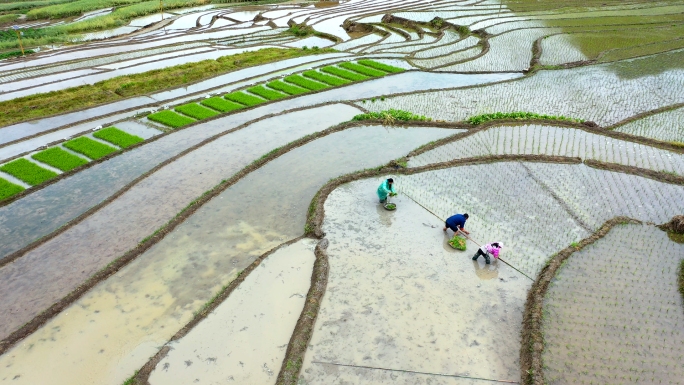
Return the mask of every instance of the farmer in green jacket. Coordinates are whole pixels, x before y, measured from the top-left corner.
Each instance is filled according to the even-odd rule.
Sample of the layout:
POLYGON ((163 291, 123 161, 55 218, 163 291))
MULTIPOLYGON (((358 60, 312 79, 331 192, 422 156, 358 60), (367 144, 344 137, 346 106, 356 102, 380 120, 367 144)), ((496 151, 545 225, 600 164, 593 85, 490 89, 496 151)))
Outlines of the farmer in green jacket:
POLYGON ((393 182, 394 182, 392 178, 390 178, 386 180, 378 187, 377 192, 377 194, 379 198, 380 203, 385 203, 387 199, 388 195, 392 196, 396 195, 396 192, 394 188, 393 182))

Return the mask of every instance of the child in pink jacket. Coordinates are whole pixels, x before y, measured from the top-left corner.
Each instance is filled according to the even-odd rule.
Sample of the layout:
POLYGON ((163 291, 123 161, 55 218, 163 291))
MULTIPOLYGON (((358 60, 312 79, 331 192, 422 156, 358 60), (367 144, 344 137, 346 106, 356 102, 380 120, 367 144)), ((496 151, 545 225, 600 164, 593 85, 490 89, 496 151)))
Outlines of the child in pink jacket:
POLYGON ((502 242, 492 242, 494 243, 489 243, 479 248, 477 252, 472 259, 477 260, 480 256, 484 256, 486 264, 490 264, 490 259, 488 254, 492 254, 496 260, 499 258, 499 254, 503 246, 502 242))

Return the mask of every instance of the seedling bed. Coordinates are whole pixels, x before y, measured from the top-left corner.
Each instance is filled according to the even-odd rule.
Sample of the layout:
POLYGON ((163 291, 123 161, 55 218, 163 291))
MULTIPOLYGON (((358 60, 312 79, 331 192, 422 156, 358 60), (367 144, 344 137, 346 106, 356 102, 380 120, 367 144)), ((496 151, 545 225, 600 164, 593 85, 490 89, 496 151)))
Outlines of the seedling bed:
POLYGON ((249 95, 242 92, 234 92, 224 96, 224 98, 234 102, 242 104, 246 106, 252 106, 266 102, 266 100, 253 95, 249 95))
POLYGON ((97 138, 111 143, 121 148, 127 148, 131 146, 144 141, 144 139, 140 137, 130 134, 115 127, 109 127, 95 132, 93 136, 97 138))
POLYGON ((58 147, 53 147, 32 155, 31 157, 36 160, 66 172, 80 166, 88 163, 88 161, 78 156, 72 154, 58 147))
POLYGON ((195 122, 195 120, 168 110, 158 112, 154 113, 147 116, 148 119, 153 121, 158 122, 173 128, 177 128, 195 122))
POLYGON ((239 109, 246 107, 244 105, 229 101, 219 97, 211 97, 213 98, 206 99, 200 102, 202 104, 215 110, 222 112, 228 112, 239 109))
POLYGON ((219 113, 195 103, 189 103, 175 108, 175 111, 179 112, 183 114, 199 120, 206 119, 218 115, 219 113))
POLYGON ((4 179, 0 178, 0 200, 10 197, 19 193, 25 189, 18 185, 12 183, 4 179))
POLYGON ((91 159, 96 160, 117 151, 117 149, 101 143, 86 137, 80 137, 75 139, 68 141, 63 144, 66 148, 84 155, 91 159))
POLYGON ((284 78, 285 81, 289 82, 308 89, 316 91, 324 89, 330 87, 327 85, 322 83, 316 82, 301 76, 302 75, 291 75, 284 78))
POLYGON ((247 91, 260 96, 268 100, 276 100, 285 97, 289 95, 273 90, 269 89, 261 85, 259 85, 254 87, 248 88, 247 91))
POLYGON ((21 158, 3 165, 0 170, 9 174, 31 185, 37 185, 57 176, 58 174, 50 170, 45 169, 26 159, 21 158))

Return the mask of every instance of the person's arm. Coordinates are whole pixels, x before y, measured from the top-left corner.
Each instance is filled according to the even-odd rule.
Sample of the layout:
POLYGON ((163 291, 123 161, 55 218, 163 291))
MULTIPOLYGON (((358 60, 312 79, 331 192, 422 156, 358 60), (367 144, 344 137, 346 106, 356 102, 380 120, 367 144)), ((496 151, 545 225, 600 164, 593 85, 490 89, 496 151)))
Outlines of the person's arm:
POLYGON ((465 229, 465 224, 458 226, 459 229, 466 234, 471 234, 466 230, 465 229))

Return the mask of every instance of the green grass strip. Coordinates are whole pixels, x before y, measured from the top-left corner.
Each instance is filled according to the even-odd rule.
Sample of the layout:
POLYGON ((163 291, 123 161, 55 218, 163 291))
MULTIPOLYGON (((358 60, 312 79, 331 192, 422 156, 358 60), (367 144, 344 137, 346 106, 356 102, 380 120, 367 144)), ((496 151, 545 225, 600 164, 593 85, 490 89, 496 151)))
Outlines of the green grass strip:
POLYGON ((31 185, 37 185, 57 176, 58 174, 50 170, 45 169, 23 158, 21 158, 6 164, 0 167, 0 170, 9 174, 31 185))
POLYGON ((381 71, 358 64, 349 62, 345 62, 343 63, 339 63, 338 66, 343 68, 369 76, 374 77, 381 77, 386 75, 388 73, 381 71))
POLYGON ((36 160, 66 172, 89 162, 82 158, 72 154, 58 147, 53 147, 32 155, 31 157, 36 160))
POLYGON ((176 128, 181 127, 188 124, 193 123, 195 120, 185 116, 181 115, 169 110, 165 110, 148 115, 147 118, 153 121, 158 122, 171 127, 176 128))
POLYGON ((94 137, 111 143, 121 148, 126 148, 138 143, 145 141, 143 138, 130 134, 115 127, 109 127, 92 133, 94 137))
POLYGON ((18 185, 12 183, 4 179, 0 178, 0 200, 10 197, 24 190, 24 188, 18 185))
POLYGON ((414 114, 410 112, 402 110, 390 109, 389 110, 377 112, 371 112, 357 115, 352 118, 353 121, 358 121, 376 119, 388 120, 411 121, 431 121, 431 119, 425 116, 414 114))
POLYGON ((341 78, 322 73, 314 70, 304 71, 303 76, 334 86, 339 86, 351 83, 351 80, 341 78))
POLYGON ((229 101, 226 100, 220 97, 214 97, 202 100, 200 103, 215 110, 223 112, 227 112, 239 109, 244 108, 244 105, 229 101))
POLYGON ((234 102, 242 104, 246 106, 251 106, 263 103, 263 102, 267 101, 256 96, 246 94, 242 92, 234 92, 223 96, 224 98, 234 102))
POLYGON ((546 115, 527 112, 514 112, 504 113, 498 112, 496 113, 484 114, 471 117, 467 120, 467 122, 474 125, 478 125, 493 120, 510 119, 521 120, 555 120, 575 122, 581 123, 585 120, 561 116, 546 115))
POLYGON ((268 100, 274 100, 286 97, 287 95, 277 91, 268 89, 261 85, 259 85, 246 89, 250 92, 260 96, 268 100))
POLYGON ((184 114, 192 117, 199 120, 206 119, 218 115, 219 113, 210 109, 195 103, 190 103, 188 104, 182 105, 175 108, 175 111, 180 112, 184 114))
POLYGON ((65 142, 63 146, 71 150, 82 154, 95 161, 118 150, 117 149, 104 144, 87 137, 81 137, 65 142))
POLYGON ((321 68, 321 71, 346 79, 353 81, 360 81, 367 80, 369 77, 353 72, 347 71, 341 68, 333 66, 328 66, 321 68))
POLYGON ((395 73, 404 72, 405 70, 401 68, 389 65, 371 60, 359 60, 358 63, 365 66, 369 67, 386 72, 391 73, 395 73))
POLYGON ((309 92, 310 90, 299 87, 277 80, 267 83, 269 87, 286 93, 290 95, 297 95, 309 92))
POLYGON ((301 87, 316 91, 317 90, 321 90, 329 87, 328 85, 310 80, 299 75, 291 75, 284 78, 285 81, 292 83, 301 87))

